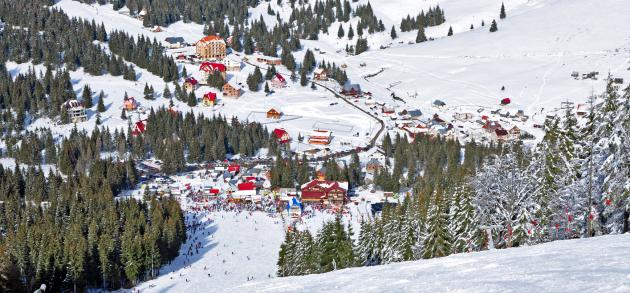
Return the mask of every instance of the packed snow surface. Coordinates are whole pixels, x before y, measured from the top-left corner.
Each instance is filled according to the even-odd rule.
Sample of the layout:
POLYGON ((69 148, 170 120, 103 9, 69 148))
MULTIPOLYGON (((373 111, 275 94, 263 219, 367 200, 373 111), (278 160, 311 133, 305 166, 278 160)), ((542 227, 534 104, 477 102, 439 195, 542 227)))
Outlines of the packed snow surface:
POLYGON ((559 241, 528 247, 487 251, 454 255, 442 258, 370 267, 347 269, 325 274, 291 277, 251 282, 225 290, 227 292, 428 292, 630 292, 630 234, 624 234, 574 240, 559 241))

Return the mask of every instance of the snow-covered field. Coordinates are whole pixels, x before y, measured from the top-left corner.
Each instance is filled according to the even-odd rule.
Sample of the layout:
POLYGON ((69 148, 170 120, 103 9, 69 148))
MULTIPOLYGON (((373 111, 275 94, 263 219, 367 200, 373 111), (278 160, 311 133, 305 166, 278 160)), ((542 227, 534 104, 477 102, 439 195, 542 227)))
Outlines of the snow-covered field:
POLYGON ((256 281, 224 289, 227 292, 630 292, 630 234, 624 234, 574 240, 558 241, 535 246, 456 255, 435 259, 401 263, 372 267, 347 269, 324 274, 256 281))

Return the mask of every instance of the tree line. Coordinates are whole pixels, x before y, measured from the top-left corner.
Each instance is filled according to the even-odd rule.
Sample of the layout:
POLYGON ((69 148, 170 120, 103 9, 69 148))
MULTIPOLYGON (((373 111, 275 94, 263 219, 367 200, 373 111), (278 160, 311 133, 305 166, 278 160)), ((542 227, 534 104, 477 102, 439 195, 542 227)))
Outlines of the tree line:
POLYGON ((0 240, 0 290, 7 292, 31 292, 41 284, 46 284, 48 289, 55 292, 75 290, 84 291, 88 288, 114 289, 131 286, 142 280, 157 276, 159 266, 168 263, 178 255, 179 248, 186 238, 183 214, 177 201, 166 198, 160 199, 152 198, 145 202, 131 199, 115 200, 114 196, 120 188, 127 186, 134 175, 129 174, 134 172, 126 164, 107 160, 97 160, 91 166, 88 173, 71 175, 66 178, 51 170, 46 176, 41 169, 30 168, 25 172, 17 167, 14 171, 0 167, 0 240))

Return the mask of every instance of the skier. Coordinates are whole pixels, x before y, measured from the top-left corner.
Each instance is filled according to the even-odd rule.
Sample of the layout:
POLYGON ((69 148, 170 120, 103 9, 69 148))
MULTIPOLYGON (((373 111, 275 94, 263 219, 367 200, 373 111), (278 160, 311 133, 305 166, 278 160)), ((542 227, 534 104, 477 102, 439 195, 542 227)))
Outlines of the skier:
POLYGON ((44 293, 46 290, 46 286, 45 284, 41 284, 40 288, 34 291, 34 293, 44 293))

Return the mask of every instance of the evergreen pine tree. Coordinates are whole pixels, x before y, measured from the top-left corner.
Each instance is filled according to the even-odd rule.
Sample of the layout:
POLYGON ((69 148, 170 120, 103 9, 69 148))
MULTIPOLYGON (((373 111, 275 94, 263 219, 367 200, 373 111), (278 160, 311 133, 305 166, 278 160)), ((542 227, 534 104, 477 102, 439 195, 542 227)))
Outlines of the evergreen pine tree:
POLYGON ((338 38, 343 38, 345 35, 345 33, 343 29, 343 24, 340 24, 339 27, 338 32, 337 34, 338 38))
POLYGON ((197 104, 197 99, 194 91, 191 91, 189 95, 188 96, 187 105, 191 107, 195 107, 197 104))
POLYGON ((489 30, 490 32, 494 32, 498 31, 498 29, 497 24, 495 20, 493 20, 491 24, 491 26, 489 30))
POLYGON ((428 218, 427 233, 426 237, 424 240, 424 249, 422 257, 426 259, 447 256, 452 252, 451 243, 452 238, 448 229, 448 220, 445 205, 442 201, 441 196, 437 195, 435 204, 431 208, 428 218))
POLYGON ((106 109, 104 103, 104 93, 102 90, 99 94, 99 99, 97 105, 97 111, 101 113, 106 111, 106 109))
POLYGON ((448 31, 447 36, 452 36, 453 35, 453 31, 452 26, 450 26, 448 31))
POLYGON ((417 33, 416 39, 416 43, 419 43, 427 41, 427 39, 425 34, 424 27, 422 26, 420 26, 417 33))
POLYGON ((500 10, 500 19, 502 19, 506 18, 506 13, 504 3, 502 2, 500 10))
POLYGON ((83 89, 82 96, 82 100, 83 104, 86 109, 91 108, 93 107, 92 94, 92 92, 89 86, 89 85, 86 84, 83 89))

